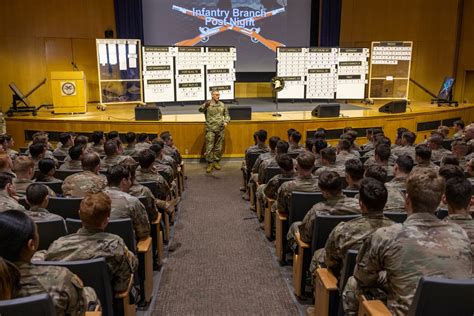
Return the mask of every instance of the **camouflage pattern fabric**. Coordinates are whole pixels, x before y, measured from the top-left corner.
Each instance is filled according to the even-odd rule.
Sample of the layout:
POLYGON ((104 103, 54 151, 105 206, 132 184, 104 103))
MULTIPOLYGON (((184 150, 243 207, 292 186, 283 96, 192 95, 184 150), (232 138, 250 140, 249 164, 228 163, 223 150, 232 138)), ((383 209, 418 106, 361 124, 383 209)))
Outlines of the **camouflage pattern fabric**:
POLYGON ((134 144, 129 144, 125 149, 124 147, 123 154, 125 156, 131 156, 133 157, 138 155, 138 150, 137 152, 136 145, 134 144))
POLYGON ((432 150, 431 156, 431 160, 434 161, 441 161, 444 156, 448 154, 452 154, 450 153, 452 152, 446 149, 441 147, 442 148, 432 150))
POLYGON ((128 193, 133 196, 138 198, 139 197, 146 197, 146 205, 145 205, 149 220, 151 222, 155 221, 158 216, 157 205, 158 204, 153 194, 149 188, 138 183, 134 182, 130 188, 128 193))
POLYGON ((416 157, 415 146, 405 145, 407 146, 401 146, 397 147, 392 150, 392 154, 397 157, 403 155, 407 155, 411 157, 416 162, 415 155, 416 157))
POLYGON ((97 193, 103 191, 107 185, 107 181, 105 176, 96 174, 90 171, 85 171, 76 173, 69 176, 65 179, 62 185, 63 196, 76 197, 83 197, 87 193, 97 193))
POLYGON ((82 170, 82 164, 80 160, 68 160, 70 161, 65 161, 59 168, 59 170, 82 170))
POLYGON ((93 144, 89 147, 88 147, 89 149, 96 153, 100 156, 104 156, 105 154, 104 148, 103 144, 93 144))
POLYGON ((135 182, 146 182, 153 181, 157 183, 158 187, 159 196, 156 196, 157 199, 165 200, 169 197, 170 193, 170 187, 168 183, 165 178, 154 169, 153 168, 145 169, 138 167, 136 171, 135 182))
POLYGON ((41 208, 37 206, 31 206, 29 209, 24 212, 32 219, 36 222, 41 221, 55 221, 60 220, 65 223, 64 218, 56 214, 50 213, 47 209, 41 208))
POLYGON ((5 190, 1 190, 0 193, 0 212, 2 212, 8 210, 14 210, 25 211, 25 208, 20 204, 19 204, 17 200, 8 195, 8 194, 5 190))
POLYGON ((276 153, 271 151, 269 152, 260 154, 256 161, 255 162, 252 168, 252 173, 258 173, 259 168, 261 164, 264 160, 270 159, 274 159, 276 155, 276 153))
POLYGON ((431 169, 437 173, 439 169, 439 166, 430 161, 428 163, 424 162, 419 163, 415 166, 413 167, 412 172, 421 168, 427 168, 431 169))
POLYGON ((277 199, 273 205, 272 213, 277 210, 284 213, 289 212, 291 205, 291 197, 293 191, 308 192, 316 192, 320 191, 318 184, 318 179, 313 175, 305 176, 305 177, 298 175, 295 180, 289 181, 282 184, 278 190, 277 199))
POLYGON ((305 148, 298 144, 290 144, 289 148, 288 149, 288 154, 292 155, 294 154, 298 154, 302 153, 306 151, 305 148))
POLYGON ((347 160, 354 159, 359 159, 360 155, 358 156, 351 152, 346 151, 342 151, 337 154, 336 159, 335 165, 341 167, 345 167, 345 163, 347 160))
POLYGON ((227 107, 220 101, 216 102, 211 99, 209 107, 206 108, 204 103, 199 109, 199 111, 204 113, 206 118, 205 153, 206 162, 210 163, 221 160, 224 143, 224 125, 230 122, 230 118, 227 107))
MULTIPOLYGON (((471 244, 471 250, 474 257, 474 220, 471 215, 455 214, 451 214, 453 215, 448 215, 444 220, 448 222, 457 224, 462 227, 467 234, 470 240, 471 244)), ((474 259, 472 262, 472 267, 473 277, 474 275, 474 259)))
POLYGON ((58 147, 53 151, 53 155, 58 156, 68 156, 69 152, 70 146, 64 147, 66 146, 60 146, 62 147, 58 147))
POLYGON ((250 162, 249 161, 249 155, 252 154, 260 154, 269 153, 270 150, 269 147, 264 144, 260 143, 259 144, 253 145, 247 148, 245 152, 245 166, 249 166, 250 162))
POLYGON ((386 183, 385 184, 385 185, 387 189, 390 188, 401 190, 406 190, 406 184, 407 176, 399 176, 395 177, 390 181, 386 183))
MULTIPOLYGON (((25 196, 27 187, 34 182, 33 180, 23 179, 14 178, 13 181, 14 185, 15 183, 16 193, 20 196, 25 196)), ((47 187, 49 193, 49 197, 50 196, 56 197, 56 193, 49 187, 47 187)))
POLYGON ((128 156, 122 155, 115 155, 113 156, 108 156, 102 159, 101 162, 101 169, 108 169, 109 167, 124 163, 136 164, 135 160, 132 158, 128 156))
POLYGON ((175 147, 174 146, 172 147, 165 144, 165 145, 163 148, 163 153, 168 156, 172 157, 176 163, 177 165, 181 164, 182 160, 181 154, 180 154, 179 150, 175 147))
POLYGON ((322 166, 315 171, 314 170, 314 174, 317 178, 318 177, 325 171, 334 171, 338 173, 340 177, 345 177, 345 167, 346 166, 342 165, 343 166, 334 164, 332 165, 322 166))
MULTIPOLYGON (((159 174, 167 181, 170 186, 174 179, 174 173, 173 168, 168 165, 164 164, 157 160, 155 160, 155 161, 152 166, 153 166, 154 172, 159 174)), ((137 172, 138 174, 138 169, 137 172)))

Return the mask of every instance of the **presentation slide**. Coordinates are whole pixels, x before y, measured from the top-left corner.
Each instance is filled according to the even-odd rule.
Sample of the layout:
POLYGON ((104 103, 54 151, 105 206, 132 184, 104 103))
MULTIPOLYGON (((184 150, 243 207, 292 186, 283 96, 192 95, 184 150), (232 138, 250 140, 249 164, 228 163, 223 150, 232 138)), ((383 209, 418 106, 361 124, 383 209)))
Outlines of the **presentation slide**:
POLYGON ((236 46, 237 53, 236 72, 276 72, 276 49, 280 46, 310 46, 311 0, 143 0, 144 37, 145 45, 207 46, 236 46))

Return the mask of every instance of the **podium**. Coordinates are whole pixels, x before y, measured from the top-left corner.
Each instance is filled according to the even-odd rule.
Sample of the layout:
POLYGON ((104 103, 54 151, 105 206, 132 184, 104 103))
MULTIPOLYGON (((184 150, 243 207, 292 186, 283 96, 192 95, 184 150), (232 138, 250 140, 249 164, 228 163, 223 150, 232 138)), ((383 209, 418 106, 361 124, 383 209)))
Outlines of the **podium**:
POLYGON ((83 71, 62 71, 58 72, 51 72, 51 85, 54 109, 54 114, 75 113, 85 113, 87 104, 86 93, 86 83, 85 76, 83 71))

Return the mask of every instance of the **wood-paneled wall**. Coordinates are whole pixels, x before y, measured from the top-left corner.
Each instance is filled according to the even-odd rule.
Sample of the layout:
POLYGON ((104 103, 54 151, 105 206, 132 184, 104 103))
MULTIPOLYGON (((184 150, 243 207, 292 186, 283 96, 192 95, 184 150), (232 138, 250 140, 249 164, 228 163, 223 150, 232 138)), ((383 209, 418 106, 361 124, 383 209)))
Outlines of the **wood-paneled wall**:
POLYGON ((0 101, 1 109, 5 111, 11 102, 11 94, 8 84, 13 81, 25 94, 45 78, 49 81, 29 98, 33 105, 52 103, 52 99, 49 82, 50 71, 64 71, 73 70, 71 62, 75 62, 79 69, 85 71, 88 88, 88 101, 98 100, 97 64, 96 59, 95 38, 103 38, 105 29, 111 29, 115 31, 114 5, 112 0, 17 0, 11 1, 1 1, 0 8, 0 101))
POLYGON ((474 84, 473 80, 474 72, 474 0, 464 0, 464 4, 462 12, 463 16, 463 21, 461 31, 460 47, 457 74, 456 78, 457 82, 455 92, 455 98, 460 101, 473 102, 474 100, 474 84), (470 75, 466 74, 469 70, 470 75))

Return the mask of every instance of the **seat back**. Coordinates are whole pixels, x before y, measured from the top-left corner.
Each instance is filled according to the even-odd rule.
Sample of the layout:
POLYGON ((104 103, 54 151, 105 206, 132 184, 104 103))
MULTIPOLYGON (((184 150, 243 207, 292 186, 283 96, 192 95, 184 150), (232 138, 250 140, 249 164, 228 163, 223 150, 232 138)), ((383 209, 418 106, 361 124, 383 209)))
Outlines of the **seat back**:
POLYGON ((43 250, 48 249, 49 245, 54 241, 63 236, 67 235, 66 227, 63 220, 57 219, 59 220, 44 221, 40 221, 36 222, 39 238, 39 243, 38 250, 43 250))
POLYGON ((359 191, 357 190, 343 190, 343 194, 347 196, 348 197, 354 198, 358 193, 359 195, 359 191))
POLYGON ((281 169, 278 167, 267 167, 265 170, 265 183, 268 183, 270 179, 271 179, 275 176, 279 174, 281 174, 281 169))
POLYGON ((64 155, 53 155, 55 159, 56 159, 60 162, 64 162, 66 158, 66 156, 64 155))
POLYGON ((143 196, 138 196, 137 198, 146 208, 147 202, 147 197, 143 196))
POLYGON ((439 219, 443 219, 448 216, 448 209, 444 208, 438 208, 438 209, 435 214, 439 219))
POLYGON ((102 315, 114 315, 113 310, 113 300, 112 279, 108 267, 104 258, 100 257, 95 259, 74 261, 34 261, 34 265, 51 266, 59 266, 67 268, 76 275, 83 281, 84 285, 94 289, 102 305, 102 315))
POLYGON ((294 180, 294 178, 280 178, 278 180, 279 184, 279 188, 283 183, 294 180))
POLYGON ((66 220, 67 233, 69 234, 73 234, 77 232, 82 226, 82 223, 80 219, 76 219, 68 218, 66 220))
POLYGON ((318 249, 324 248, 329 235, 336 226, 341 222, 346 222, 360 216, 358 213, 354 215, 317 215, 314 220, 312 241, 311 246, 311 254, 318 249))
POLYGON ((406 219, 408 215, 406 212, 396 212, 384 211, 383 213, 385 217, 386 217, 397 223, 403 223, 406 219))
POLYGON ((52 316, 56 315, 55 308, 51 297, 48 294, 44 293, 26 297, 13 299, 9 300, 0 300, 0 315, 5 316, 29 315, 42 316, 52 316))
POLYGON ((82 198, 55 197, 54 197, 50 197, 47 209, 50 212, 56 214, 65 218, 72 218, 79 219, 79 213, 80 205, 82 198))
POLYGON ((36 182, 36 183, 45 185, 52 189, 56 194, 62 195, 62 186, 63 182, 56 181, 54 182, 36 182))
POLYGON ((251 171, 256 161, 260 155, 262 153, 249 153, 247 156, 248 166, 246 166, 246 167, 249 173, 251 171))
POLYGON ((413 300, 408 313, 409 316, 436 315, 443 315, 470 316, 474 315, 473 292, 474 294, 474 280, 457 280, 435 277, 421 277, 413 300))
POLYGON ((442 143, 442 146, 446 149, 451 151, 452 147, 451 149, 452 141, 453 143, 454 139, 444 139, 442 143))
POLYGON ((155 198, 160 196, 158 186, 156 182, 154 181, 146 181, 142 182, 139 182, 139 184, 144 186, 150 189, 150 190, 155 197, 155 198))
POLYGON ((291 198, 291 206, 289 211, 288 220, 289 226, 294 222, 298 221, 302 221, 307 212, 312 208, 312 206, 316 204, 325 200, 321 192, 305 192, 293 191, 291 198))
POLYGON ((76 173, 82 172, 84 170, 56 170, 54 176, 56 178, 62 180, 64 180, 69 176, 76 173))
POLYGON ((358 251, 356 250, 349 250, 346 254, 341 272, 339 283, 338 285, 340 293, 342 293, 349 277, 352 276, 355 268, 357 255, 358 255, 358 251))

